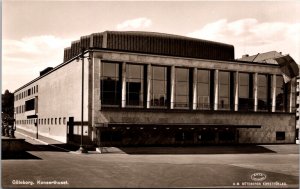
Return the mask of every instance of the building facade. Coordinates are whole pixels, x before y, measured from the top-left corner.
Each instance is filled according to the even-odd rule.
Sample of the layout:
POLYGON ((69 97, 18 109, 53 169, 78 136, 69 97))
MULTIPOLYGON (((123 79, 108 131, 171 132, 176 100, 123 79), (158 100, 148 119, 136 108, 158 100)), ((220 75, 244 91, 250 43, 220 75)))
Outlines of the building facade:
POLYGON ((83 129, 84 143, 105 146, 166 145, 238 144, 249 143, 295 143, 296 117, 295 109, 296 101, 296 78, 292 78, 287 82, 283 79, 281 66, 275 63, 234 60, 234 49, 232 45, 166 34, 147 32, 119 32, 107 31, 82 37, 79 41, 72 42, 71 47, 65 49, 63 63, 54 68, 49 68, 42 71, 39 77, 16 90, 15 97, 16 125, 20 128, 64 142, 73 142, 78 143, 81 133, 80 121, 82 111, 84 125, 83 129), (81 85, 82 79, 84 83, 83 94, 81 85), (84 104, 82 110, 81 105, 82 96, 84 104), (82 58, 84 62, 82 68, 82 58))

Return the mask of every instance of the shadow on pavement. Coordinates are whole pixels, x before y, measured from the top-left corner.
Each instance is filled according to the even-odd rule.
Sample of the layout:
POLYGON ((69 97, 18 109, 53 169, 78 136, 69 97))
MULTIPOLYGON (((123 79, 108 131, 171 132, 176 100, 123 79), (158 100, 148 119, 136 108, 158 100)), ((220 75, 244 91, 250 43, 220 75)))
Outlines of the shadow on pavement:
POLYGON ((57 144, 51 145, 33 144, 29 143, 25 141, 22 144, 22 150, 15 151, 17 150, 13 149, 6 151, 2 151, 2 160, 17 159, 23 159, 21 160, 32 159, 40 160, 42 159, 38 157, 31 154, 30 151, 44 151, 61 152, 65 152, 74 151, 78 149, 78 147, 76 146, 71 145, 67 144, 57 144))
POLYGON ((62 152, 66 152, 67 150, 60 149, 50 145, 37 144, 33 144, 26 142, 24 144, 24 150, 27 151, 51 151, 62 152))
POLYGON ((33 155, 32 154, 25 151, 20 151, 22 152, 2 152, 2 160, 19 160, 17 159, 22 160, 33 160, 33 159, 37 160, 41 160, 42 159, 38 157, 33 155))
POLYGON ((241 145, 239 146, 208 146, 186 147, 122 147, 118 148, 124 153, 129 154, 151 154, 155 155, 155 154, 159 155, 164 154, 176 155, 185 154, 242 154, 263 153, 276 153, 276 152, 267 148, 261 146, 253 145, 241 145))
POLYGON ((55 147, 59 148, 65 149, 65 151, 76 151, 80 148, 78 147, 80 146, 71 144, 67 144, 63 143, 65 144, 53 144, 51 145, 56 146, 54 147, 52 148, 56 148, 55 147))

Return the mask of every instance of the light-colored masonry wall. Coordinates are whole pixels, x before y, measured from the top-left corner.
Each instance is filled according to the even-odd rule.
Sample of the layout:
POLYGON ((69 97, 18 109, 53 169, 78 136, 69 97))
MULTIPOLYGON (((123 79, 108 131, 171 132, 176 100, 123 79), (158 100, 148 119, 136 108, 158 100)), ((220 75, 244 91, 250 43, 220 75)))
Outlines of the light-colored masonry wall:
MULTIPOLYGON (((16 101, 14 101, 15 113, 16 111, 15 119, 16 119, 18 123, 15 125, 17 126, 17 131, 19 127, 20 128, 21 128, 28 131, 35 132, 36 130, 36 126, 35 128, 34 123, 35 119, 27 119, 27 113, 20 110, 21 107, 22 105, 25 112, 25 101, 38 97, 39 92, 35 92, 37 93, 32 94, 29 96, 24 97, 16 101), (20 109, 17 111, 16 108, 20 109), (23 122, 21 123, 19 123, 19 122, 23 122)), ((15 97, 14 97, 16 100, 16 95, 20 95, 22 92, 24 95, 24 92, 33 87, 37 85, 39 89, 39 82, 35 82, 30 85, 14 93, 15 97)), ((31 111, 32 116, 33 115, 37 113, 35 111, 31 111)))
POLYGON ((239 143, 295 143, 295 114, 279 114, 259 112, 255 113, 233 112, 220 111, 212 112, 165 112, 131 111, 123 111, 103 110, 103 113, 110 123, 138 123, 142 124, 144 123, 148 124, 150 123, 155 124, 166 123, 170 124, 174 123, 189 124, 193 124, 207 125, 207 128, 216 124, 223 125, 258 125, 262 128, 239 128, 239 143), (285 131, 285 140, 276 140, 276 131, 285 131))
MULTIPOLYGON (((38 124, 38 133, 41 135, 47 136, 62 142, 66 142, 67 136, 67 122, 70 117, 74 117, 74 121, 81 121, 81 80, 82 66, 81 61, 78 62, 75 60, 68 64, 54 71, 30 85, 31 86, 38 85, 38 119, 43 119, 43 124, 38 124), (52 125, 51 123, 51 119, 53 119, 52 125), (50 122, 48 125, 48 118, 50 122), (55 119, 57 120, 55 125, 55 119), (59 119, 61 120, 59 125, 59 119)), ((85 71, 84 86, 85 90, 84 99, 84 121, 87 121, 87 117, 88 111, 87 112, 88 86, 88 62, 85 58, 85 71)), ((18 124, 16 128, 21 128, 31 132, 36 133, 36 127, 32 124, 18 124)), ((17 119, 27 119, 25 113, 17 115, 17 119)), ((74 130, 74 134, 80 134, 81 131, 78 125, 74 130)), ((17 101, 16 105, 25 103, 26 98, 21 100, 17 101)), ((88 128, 84 126, 84 134, 87 135, 88 128)))

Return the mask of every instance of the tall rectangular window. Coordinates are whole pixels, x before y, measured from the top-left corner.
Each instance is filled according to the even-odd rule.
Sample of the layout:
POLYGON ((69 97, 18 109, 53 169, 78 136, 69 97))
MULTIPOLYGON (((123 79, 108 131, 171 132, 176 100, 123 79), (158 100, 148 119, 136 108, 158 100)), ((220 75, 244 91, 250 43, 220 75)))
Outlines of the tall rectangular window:
POLYGON ((119 105, 120 103, 120 94, 121 96, 120 89, 119 67, 119 64, 117 63, 108 63, 104 62, 103 61, 102 66, 101 87, 101 101, 102 105, 119 105))
POLYGON ((208 70, 197 70, 197 108, 200 109, 209 109, 210 107, 210 71, 208 70))
POLYGON ((144 98, 144 65, 138 65, 130 64, 126 64, 126 105, 129 106, 141 107, 143 106, 144 98))
POLYGON ((258 105, 257 109, 261 111, 267 111, 268 109, 268 80, 267 75, 259 74, 258 75, 258 87, 257 85, 258 92, 257 97, 258 95, 258 105))
POLYGON ((189 106, 189 69, 185 68, 175 68, 175 107, 182 108, 188 108, 189 106))
POLYGON ((167 106, 167 67, 156 66, 152 66, 151 93, 151 106, 154 107, 163 107, 163 108, 167 106))
POLYGON ((286 86, 285 84, 282 76, 276 76, 276 111, 282 112, 286 110, 287 100, 287 96, 286 92, 287 94, 286 86))
POLYGON ((230 72, 219 71, 219 98, 218 102, 219 106, 219 109, 228 110, 230 109, 230 72))
POLYGON ((239 110, 244 111, 252 110, 254 105, 254 103, 253 99, 250 98, 250 74, 248 73, 239 73, 239 106, 239 110))

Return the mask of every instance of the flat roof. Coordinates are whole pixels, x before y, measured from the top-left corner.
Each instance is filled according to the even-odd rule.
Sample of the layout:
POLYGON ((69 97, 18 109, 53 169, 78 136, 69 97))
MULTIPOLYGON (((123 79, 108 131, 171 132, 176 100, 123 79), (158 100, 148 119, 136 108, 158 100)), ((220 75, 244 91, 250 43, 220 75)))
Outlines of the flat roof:
POLYGON ((103 31, 105 32, 90 34, 92 35, 82 36, 79 40, 71 42, 71 47, 64 50, 64 61, 66 61, 77 55, 81 53, 82 48, 86 49, 95 48, 102 48, 110 50, 115 50, 135 52, 150 54, 184 57, 208 59, 227 60, 234 60, 234 46, 229 44, 193 38, 189 37, 170 34, 153 32, 135 31, 103 31))

